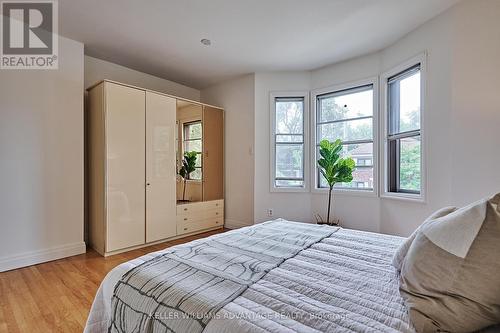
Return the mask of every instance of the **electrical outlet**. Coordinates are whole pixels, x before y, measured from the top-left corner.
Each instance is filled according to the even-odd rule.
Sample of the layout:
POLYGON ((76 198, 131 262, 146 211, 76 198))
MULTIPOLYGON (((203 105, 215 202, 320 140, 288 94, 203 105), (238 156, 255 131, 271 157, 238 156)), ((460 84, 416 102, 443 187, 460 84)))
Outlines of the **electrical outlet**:
POLYGON ((273 209, 271 208, 269 209, 268 210, 268 216, 271 217, 273 216, 273 209))

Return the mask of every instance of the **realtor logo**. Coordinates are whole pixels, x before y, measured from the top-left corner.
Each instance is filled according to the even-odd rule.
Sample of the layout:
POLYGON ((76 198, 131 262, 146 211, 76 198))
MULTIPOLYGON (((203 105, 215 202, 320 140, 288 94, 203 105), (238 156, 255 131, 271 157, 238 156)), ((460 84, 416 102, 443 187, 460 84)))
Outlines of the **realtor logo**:
POLYGON ((1 4, 2 17, 1 30, 1 51, 0 68, 5 69, 58 69, 58 45, 57 2, 44 0, 46 1, 3 1, 1 4))

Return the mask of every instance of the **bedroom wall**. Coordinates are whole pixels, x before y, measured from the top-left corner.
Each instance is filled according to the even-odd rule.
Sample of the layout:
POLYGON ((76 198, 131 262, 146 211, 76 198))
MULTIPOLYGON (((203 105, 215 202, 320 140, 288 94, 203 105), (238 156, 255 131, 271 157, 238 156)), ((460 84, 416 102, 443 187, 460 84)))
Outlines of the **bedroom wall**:
MULTIPOLYGON (((330 66, 307 72, 255 73, 255 110, 247 110, 254 115, 255 162, 254 209, 254 221, 259 222, 269 219, 266 211, 272 207, 275 217, 310 222, 314 213, 325 214, 327 195, 312 193, 271 193, 269 189, 269 95, 270 91, 303 90, 312 90, 376 76, 425 51, 428 55, 427 70, 427 89, 425 123, 427 169, 427 195, 425 203, 339 193, 335 198, 334 210, 347 227, 407 236, 434 210, 447 205, 462 205, 500 191, 500 155, 497 147, 500 140, 500 95, 497 90, 500 85, 500 9, 496 0, 465 0, 421 26, 384 50, 330 66)), ((220 103, 224 103, 224 94, 220 94, 220 103)))
POLYGON ((85 89, 99 81, 104 79, 108 79, 144 88, 177 96, 196 101, 200 101, 200 91, 177 83, 148 74, 137 71, 123 66, 99 59, 91 57, 86 55, 84 59, 85 63, 85 89))
MULTIPOLYGON (((451 160, 449 125, 451 117, 451 77, 453 10, 440 15, 404 37, 391 46, 379 52, 324 68, 312 71, 312 89, 324 87, 376 76, 423 52, 427 52, 427 91, 424 129, 427 142, 426 150, 427 166, 427 194, 426 203, 421 203, 396 199, 337 194, 335 198, 334 210, 344 222, 346 226, 367 230, 400 235, 408 235, 434 210, 451 203, 451 178, 450 174, 451 160)), ((312 211, 325 211, 327 196, 323 194, 312 194, 312 211)))
POLYGON ((2 271, 85 252, 85 244, 83 240, 84 193, 83 180, 83 88, 83 44, 60 36, 59 43, 59 70, 2 70, 0 82, 0 155, 0 271, 2 271))
POLYGON ((279 217, 299 221, 311 221, 312 215, 311 216, 309 193, 270 193, 270 92, 285 91, 308 91, 310 84, 310 73, 306 71, 303 72, 282 72, 260 73, 255 73, 255 170, 254 193, 254 215, 255 223, 261 222, 279 217), (268 209, 273 209, 273 216, 268 216, 268 209))
POLYGON ((201 100, 206 103, 220 106, 224 108, 225 132, 225 222, 227 228, 235 228, 254 224, 254 218, 254 161, 254 144, 255 130, 254 126, 255 82, 255 75, 251 74, 233 79, 201 90, 201 100))
POLYGON ((486 195, 500 192, 500 24, 500 9, 499 2, 494 0, 484 0, 482 1, 469 1, 455 8, 455 13, 453 33, 454 47, 453 71, 451 81, 453 82, 452 99, 453 118, 450 125, 452 157, 451 202, 461 205, 486 195))
MULTIPOLYGON (((391 46, 377 53, 318 70, 312 72, 312 89, 375 75, 391 68, 425 50, 428 54, 427 73, 427 92, 425 120, 425 133, 427 141, 427 203, 418 203, 393 199, 346 196, 337 195, 335 209, 347 226, 405 236, 411 233, 431 212, 445 205, 463 205, 500 191, 500 174, 496 166, 500 163, 500 154, 492 153, 500 139, 498 127, 500 123, 500 97, 498 93, 500 68, 500 45, 495 41, 499 41, 500 27, 498 2, 494 0, 463 1, 409 34, 391 46), (355 209, 360 206, 364 209, 355 209)), ((325 210, 327 195, 312 194, 312 211, 325 210)))

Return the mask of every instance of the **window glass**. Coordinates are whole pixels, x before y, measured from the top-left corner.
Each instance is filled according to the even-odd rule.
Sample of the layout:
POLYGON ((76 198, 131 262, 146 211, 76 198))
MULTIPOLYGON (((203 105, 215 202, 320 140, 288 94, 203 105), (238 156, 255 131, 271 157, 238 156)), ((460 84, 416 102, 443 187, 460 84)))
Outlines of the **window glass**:
POLYGON ((275 179, 274 183, 275 187, 304 187, 304 97, 298 98, 275 98, 275 126, 274 130, 275 140, 275 179))
POLYGON ((195 167, 197 169, 190 174, 190 179, 195 180, 202 180, 202 125, 201 121, 194 121, 196 122, 184 123, 184 144, 183 146, 184 152, 189 152, 193 151, 198 152, 195 167))
POLYGON ((389 192, 420 193, 421 189, 421 135, 420 131, 421 127, 420 121, 421 115, 421 78, 420 65, 416 65, 388 79, 388 137, 387 141, 388 153, 387 159, 388 167, 388 188, 389 192))
MULTIPOLYGON (((316 145, 316 161, 319 157, 319 142, 324 139, 331 141, 339 139, 344 142, 343 151, 342 150, 343 157, 350 157, 354 159, 356 163, 356 167, 353 173, 353 181, 349 183, 339 183, 334 186, 337 188, 342 188, 366 190, 373 190, 374 183, 373 150, 373 86, 369 85, 322 95, 317 97, 317 104, 316 145)), ((318 188, 324 188, 328 187, 325 179, 318 170, 318 188)))
POLYGON ((416 191, 420 191, 421 173, 420 167, 421 165, 421 150, 420 137, 411 137, 407 138, 401 139, 400 144, 400 161, 399 176, 400 188, 401 190, 416 191))

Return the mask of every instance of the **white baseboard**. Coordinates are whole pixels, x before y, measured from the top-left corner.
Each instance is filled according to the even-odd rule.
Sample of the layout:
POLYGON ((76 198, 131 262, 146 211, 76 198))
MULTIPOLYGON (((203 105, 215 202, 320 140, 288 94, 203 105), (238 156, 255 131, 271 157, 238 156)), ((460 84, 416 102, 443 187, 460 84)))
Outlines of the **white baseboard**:
POLYGON ((84 242, 79 242, 41 250, 28 252, 11 256, 0 258, 0 272, 2 272, 45 262, 59 259, 75 255, 81 254, 86 252, 86 247, 84 242))
POLYGON ((242 221, 231 219, 225 219, 225 222, 224 227, 228 229, 236 229, 252 225, 252 223, 249 223, 242 221))

